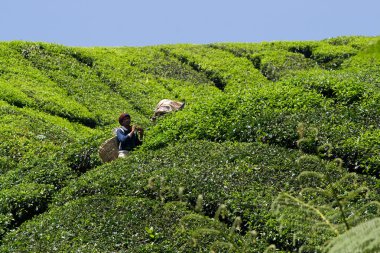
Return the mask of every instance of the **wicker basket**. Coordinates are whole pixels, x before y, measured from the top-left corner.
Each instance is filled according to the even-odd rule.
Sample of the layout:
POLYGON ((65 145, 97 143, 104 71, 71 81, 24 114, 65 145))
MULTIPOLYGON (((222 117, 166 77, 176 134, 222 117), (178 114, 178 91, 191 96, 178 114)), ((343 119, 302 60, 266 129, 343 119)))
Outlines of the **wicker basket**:
POLYGON ((118 158, 118 143, 117 138, 116 136, 107 140, 100 146, 99 151, 99 155, 103 163, 109 162, 118 158))

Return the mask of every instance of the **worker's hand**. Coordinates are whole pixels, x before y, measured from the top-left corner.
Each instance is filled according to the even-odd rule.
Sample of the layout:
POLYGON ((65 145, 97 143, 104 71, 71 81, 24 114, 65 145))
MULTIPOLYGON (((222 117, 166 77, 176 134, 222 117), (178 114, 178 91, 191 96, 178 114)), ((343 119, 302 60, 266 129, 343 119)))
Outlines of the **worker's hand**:
POLYGON ((131 133, 135 132, 136 128, 135 124, 134 126, 133 124, 131 132, 133 132, 131 133))

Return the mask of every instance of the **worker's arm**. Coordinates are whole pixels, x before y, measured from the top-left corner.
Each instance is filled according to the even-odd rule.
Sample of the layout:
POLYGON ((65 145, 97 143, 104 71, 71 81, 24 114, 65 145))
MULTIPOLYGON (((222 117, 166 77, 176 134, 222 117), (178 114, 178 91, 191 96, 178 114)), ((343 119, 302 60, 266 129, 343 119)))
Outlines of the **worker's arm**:
POLYGON ((125 135, 126 134, 124 134, 122 129, 118 129, 117 132, 117 137, 120 142, 123 142, 127 140, 128 139, 132 138, 133 134, 134 134, 135 126, 132 126, 132 131, 129 133, 125 135))

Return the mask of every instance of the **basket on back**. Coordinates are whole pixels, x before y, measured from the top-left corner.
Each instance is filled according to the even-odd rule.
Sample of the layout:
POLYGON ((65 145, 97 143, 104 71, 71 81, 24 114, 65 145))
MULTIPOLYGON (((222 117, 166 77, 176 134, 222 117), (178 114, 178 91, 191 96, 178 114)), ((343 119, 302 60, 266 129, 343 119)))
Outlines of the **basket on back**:
POLYGON ((100 146, 99 151, 99 155, 103 163, 109 162, 118 158, 118 144, 117 137, 115 136, 107 140, 100 146))

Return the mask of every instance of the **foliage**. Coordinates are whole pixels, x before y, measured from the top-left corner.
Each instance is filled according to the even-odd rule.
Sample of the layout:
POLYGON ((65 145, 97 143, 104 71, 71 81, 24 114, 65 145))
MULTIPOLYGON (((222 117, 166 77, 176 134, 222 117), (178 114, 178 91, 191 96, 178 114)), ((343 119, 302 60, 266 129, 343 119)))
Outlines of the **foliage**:
MULTIPOLYGON (((2 251, 73 251, 92 252, 117 251, 142 252, 316 252, 331 242, 328 250, 336 248, 334 239, 344 242, 357 225, 379 216, 380 184, 378 178, 380 169, 380 85, 379 37, 344 36, 317 41, 287 41, 252 43, 216 43, 205 45, 162 45, 147 47, 70 47, 54 44, 17 41, 0 43, 0 234, 2 251), (145 128, 144 144, 127 157, 102 165, 97 153, 102 142, 111 137, 121 111, 132 114, 132 122, 145 128), (153 123, 150 118, 157 103, 164 98, 186 101, 185 109, 161 117, 153 123)), ((373 250, 379 245, 375 239, 373 250)))
POLYGON ((371 219, 380 215, 380 202, 374 201, 376 198, 367 186, 365 182, 361 182, 355 173, 342 174, 335 167, 336 173, 333 178, 320 172, 312 171, 303 171, 298 178, 303 187, 297 196, 293 196, 285 192, 280 193, 276 199, 272 204, 272 209, 281 225, 281 229, 288 234, 293 234, 293 246, 300 245, 299 248, 321 250, 321 246, 325 244, 329 239, 341 234, 352 227, 363 221, 371 219))
MULTIPOLYGON (((50 78, 46 76, 38 70, 32 67, 17 51, 13 49, 12 44, 0 44, 0 61, 1 65, 0 86, 4 91, 0 96, 0 98, 10 103, 21 107, 26 106, 41 109, 49 113, 63 117, 75 121, 80 121, 88 125, 94 125, 95 120, 88 110, 81 104, 68 97, 66 92, 55 84, 50 78)), ((41 48, 37 45, 30 45, 30 50, 35 51, 41 48)))
POLYGON ((9 189, 3 190, 0 191, 0 231, 0 235, 15 227, 16 227, 26 220, 30 219, 32 217, 45 211, 53 191, 53 186, 33 183, 28 184, 20 184, 9 189))
POLYGON ((227 240, 226 244, 233 245, 227 241, 232 241, 233 235, 229 235, 228 230, 223 224, 211 220, 203 216, 192 214, 188 211, 183 203, 176 203, 162 204, 156 201, 131 197, 119 197, 102 195, 83 198, 69 203, 63 207, 53 209, 29 223, 22 225, 20 230, 9 233, 4 239, 3 252, 25 251, 52 252, 72 251, 91 252, 108 252, 113 251, 146 252, 153 249, 158 249, 162 252, 192 252, 196 250, 200 252, 207 252, 207 248, 219 248, 224 246, 218 244, 218 240, 222 241, 227 240))
POLYGON ((325 252, 335 253, 342 252, 369 252, 367 253, 375 252, 379 252, 380 248, 379 238, 380 218, 375 218, 358 225, 331 241, 325 248, 325 252))
POLYGON ((166 50, 172 55, 179 59, 183 62, 188 64, 198 71, 205 73, 208 78, 212 80, 216 87, 227 92, 234 93, 246 92, 247 91, 266 82, 265 78, 260 73, 251 63, 248 59, 234 57, 231 53, 210 47, 186 45, 187 46, 173 47, 168 47, 166 50))

